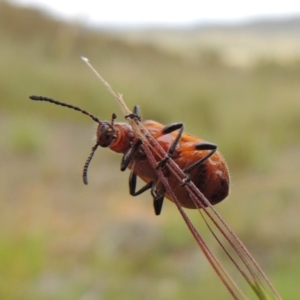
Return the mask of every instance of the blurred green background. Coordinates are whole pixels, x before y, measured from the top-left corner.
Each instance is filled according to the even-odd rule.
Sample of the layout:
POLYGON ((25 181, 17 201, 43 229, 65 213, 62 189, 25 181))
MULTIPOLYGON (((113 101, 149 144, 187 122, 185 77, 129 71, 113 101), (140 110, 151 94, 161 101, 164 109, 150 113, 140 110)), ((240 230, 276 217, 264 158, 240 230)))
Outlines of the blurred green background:
MULTIPOLYGON (((120 173, 120 156, 105 149, 98 149, 89 170, 89 186, 82 184, 82 168, 91 148, 95 125, 89 118, 70 110, 49 104, 30 101, 27 95, 34 94, 49 96, 82 107, 102 119, 110 119, 112 112, 116 112, 121 122, 123 117, 115 101, 80 59, 81 54, 86 56, 116 91, 121 92, 130 108, 137 104, 141 106, 144 119, 153 119, 165 124, 183 120, 187 131, 218 145, 229 165, 232 179, 231 193, 227 200, 217 206, 218 210, 250 250, 284 299, 299 299, 300 257, 299 183, 300 165, 300 59, 292 54, 300 49, 299 33, 279 26, 264 31, 264 25, 226 28, 211 28, 187 31, 154 30, 119 32, 100 31, 85 28, 76 23, 64 23, 50 18, 39 11, 11 6, 4 2, 0 2, 0 160, 0 299, 83 299, 199 299, 230 299, 229 295, 203 256, 173 204, 166 200, 161 217, 154 216, 151 197, 148 193, 135 198, 128 194, 128 172, 120 173)), ((222 250, 212 243, 213 239, 197 213, 187 211, 199 230, 218 255, 223 257, 222 250)), ((227 266, 226 257, 221 261, 227 266)))

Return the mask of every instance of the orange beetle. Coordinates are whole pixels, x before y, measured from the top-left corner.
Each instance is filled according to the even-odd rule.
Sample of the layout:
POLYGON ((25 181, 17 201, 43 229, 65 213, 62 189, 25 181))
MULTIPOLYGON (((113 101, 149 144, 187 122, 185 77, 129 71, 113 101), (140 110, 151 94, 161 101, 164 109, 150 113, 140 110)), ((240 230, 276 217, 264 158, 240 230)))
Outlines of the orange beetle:
MULTIPOLYGON (((181 123, 175 123, 165 126, 155 121, 147 120, 142 123, 150 134, 160 145, 165 151, 167 155, 164 159, 159 161, 157 167, 164 168, 164 173, 181 206, 188 208, 197 208, 193 200, 186 189, 178 183, 177 178, 168 170, 167 163, 168 158, 172 158, 175 162, 204 195, 209 201, 213 205, 218 203, 228 196, 229 188, 229 174, 227 166, 222 156, 217 150, 217 146, 201 139, 183 132, 185 126, 181 123)), ((155 214, 159 215, 161 211, 164 197, 174 201, 166 191, 166 189, 159 179, 156 171, 152 166, 149 161, 141 146, 141 140, 135 136, 133 129, 128 123, 115 123, 116 115, 113 113, 111 121, 101 121, 96 117, 86 111, 75 106, 60 102, 51 98, 40 96, 30 96, 30 100, 45 101, 77 110, 91 117, 98 125, 96 135, 97 141, 94 147, 84 166, 83 177, 84 184, 87 184, 87 172, 89 164, 98 146, 104 147, 108 147, 115 152, 124 154, 120 165, 123 172, 128 167, 131 171, 129 178, 129 191, 132 196, 137 196, 149 189, 153 198, 153 202, 155 214), (136 192, 137 176, 147 183, 136 192)), ((135 106, 132 115, 126 117, 136 117, 140 119, 141 114, 139 108, 135 106)))

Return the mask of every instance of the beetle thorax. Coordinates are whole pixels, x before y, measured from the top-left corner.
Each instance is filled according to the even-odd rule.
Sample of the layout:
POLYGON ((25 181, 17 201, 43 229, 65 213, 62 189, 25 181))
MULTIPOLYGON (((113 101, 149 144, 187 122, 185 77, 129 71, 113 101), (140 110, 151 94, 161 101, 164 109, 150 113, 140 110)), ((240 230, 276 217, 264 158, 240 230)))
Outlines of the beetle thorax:
POLYGON ((113 141, 110 146, 110 149, 118 153, 122 153, 125 154, 130 148, 135 138, 135 136, 131 126, 129 124, 125 123, 118 123, 114 125, 114 126, 116 137, 113 141))

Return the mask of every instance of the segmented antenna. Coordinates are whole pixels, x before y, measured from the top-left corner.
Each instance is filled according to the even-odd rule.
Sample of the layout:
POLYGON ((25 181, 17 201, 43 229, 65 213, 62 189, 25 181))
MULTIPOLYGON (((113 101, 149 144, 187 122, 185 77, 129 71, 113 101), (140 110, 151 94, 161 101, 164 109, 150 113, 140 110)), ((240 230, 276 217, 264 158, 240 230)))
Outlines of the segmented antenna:
POLYGON ((92 149, 90 154, 86 161, 85 166, 84 164, 83 175, 83 180, 84 184, 86 184, 87 186, 88 182, 87 173, 89 165, 92 159, 95 152, 99 145, 97 143, 92 149))
POLYGON ((87 115, 92 118, 95 122, 100 123, 101 123, 99 119, 90 113, 80 108, 79 107, 64 103, 54 99, 42 96, 30 95, 32 96, 29 96, 30 99, 36 101, 44 101, 52 103, 58 105, 70 108, 80 112, 86 115, 87 115))
MULTIPOLYGON (((50 98, 42 96, 30 95, 32 96, 29 96, 30 99, 36 101, 44 101, 48 102, 65 107, 73 109, 82 113, 90 117, 96 122, 100 124, 101 124, 100 120, 96 117, 90 113, 76 106, 61 102, 57 100, 50 98)), ((89 165, 97 148, 100 145, 96 144, 92 149, 92 150, 84 166, 83 173, 83 181, 86 185, 88 184, 87 173, 89 165)), ((115 120, 117 115, 113 114, 112 119, 112 126, 114 121, 115 120)))
POLYGON ((111 125, 113 128, 114 122, 116 120, 117 116, 114 112, 112 115, 111 121, 111 125))

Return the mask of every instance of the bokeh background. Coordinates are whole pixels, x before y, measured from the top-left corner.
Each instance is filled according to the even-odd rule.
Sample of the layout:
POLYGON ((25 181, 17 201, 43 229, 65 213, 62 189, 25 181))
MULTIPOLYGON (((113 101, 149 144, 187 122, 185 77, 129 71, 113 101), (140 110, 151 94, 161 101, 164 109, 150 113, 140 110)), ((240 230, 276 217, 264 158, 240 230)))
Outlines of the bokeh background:
MULTIPOLYGON (((117 112, 118 120, 123 121, 121 111, 112 97, 80 59, 81 54, 86 56, 116 91, 121 92, 130 107, 136 104, 140 105, 144 119, 153 119, 165 124, 180 121, 184 122, 187 131, 218 145, 230 167, 232 183, 231 193, 227 200, 217 206, 218 210, 250 250, 284 299, 299 299, 300 257, 300 188, 299 184, 300 164, 300 18, 261 20, 231 25, 215 25, 184 28, 142 28, 134 27, 119 29, 88 27, 77 21, 64 21, 37 9, 16 6, 2 1, 0 5, 0 159, 0 299, 15 299, 181 299, 230 299, 229 295, 216 276, 198 248, 173 204, 166 200, 161 217, 154 216, 151 197, 148 193, 135 198, 128 194, 128 172, 120 172, 120 156, 105 149, 98 149, 89 169, 89 186, 84 186, 82 182, 83 165, 91 149, 95 126, 89 118, 73 111, 46 103, 37 103, 27 99, 30 94, 46 95, 84 108, 102 119, 110 119, 112 112, 117 112)), ((197 213, 188 210, 189 216, 225 265, 227 261, 220 248, 211 243, 213 239, 197 213)))

